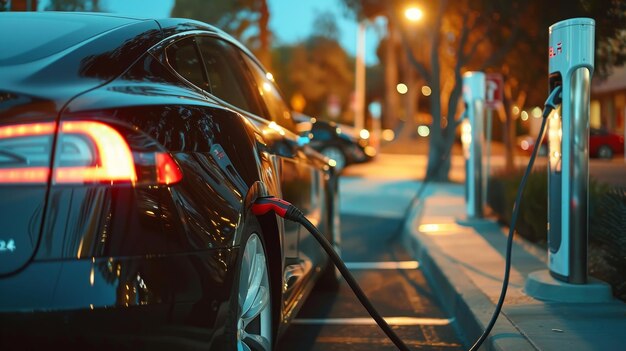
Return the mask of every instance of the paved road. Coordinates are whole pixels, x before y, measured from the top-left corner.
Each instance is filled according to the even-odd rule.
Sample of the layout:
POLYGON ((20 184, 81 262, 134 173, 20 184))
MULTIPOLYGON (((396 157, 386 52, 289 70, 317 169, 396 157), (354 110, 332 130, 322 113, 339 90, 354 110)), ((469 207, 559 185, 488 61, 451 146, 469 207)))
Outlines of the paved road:
MULTIPOLYGON (((379 168, 378 174, 370 172, 369 177, 344 177, 341 181, 343 250, 344 260, 372 302, 385 318, 401 317, 391 321, 392 327, 411 348, 423 350, 461 350, 462 346, 455 332, 455 322, 447 317, 437 303, 435 293, 431 289, 419 267, 419 263, 413 260, 397 240, 407 207, 419 184, 405 179, 384 177, 388 172, 380 172, 385 168, 379 168)), ((279 345, 278 350, 397 350, 394 346, 377 327, 346 284, 343 281, 338 292, 314 291, 279 345)), ((405 177, 410 175, 414 170, 404 169, 405 177)), ((392 162, 382 159, 377 162, 392 162)))

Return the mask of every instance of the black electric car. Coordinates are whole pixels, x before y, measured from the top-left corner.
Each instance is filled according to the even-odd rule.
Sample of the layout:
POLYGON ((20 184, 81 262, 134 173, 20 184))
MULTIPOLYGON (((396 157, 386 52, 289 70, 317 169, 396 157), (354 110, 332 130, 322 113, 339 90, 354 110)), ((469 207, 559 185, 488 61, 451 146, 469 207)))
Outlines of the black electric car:
POLYGON ((0 350, 66 346, 85 349, 151 348, 167 349, 269 350, 298 310, 316 281, 332 284, 335 277, 321 248, 306 230, 271 213, 256 217, 249 208, 258 197, 274 195, 298 206, 333 242, 338 242, 337 178, 327 160, 299 140, 292 117, 271 76, 244 47, 215 27, 184 19, 145 20, 103 14, 49 13, 0 13, 0 204, 0 350))

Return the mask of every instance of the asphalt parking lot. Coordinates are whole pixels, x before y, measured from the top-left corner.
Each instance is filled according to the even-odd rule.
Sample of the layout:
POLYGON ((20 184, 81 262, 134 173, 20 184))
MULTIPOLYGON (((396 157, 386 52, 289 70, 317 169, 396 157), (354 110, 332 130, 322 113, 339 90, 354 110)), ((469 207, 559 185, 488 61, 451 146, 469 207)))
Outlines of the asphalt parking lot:
MULTIPOLYGON (((422 350, 462 350, 462 344, 455 330, 455 321, 447 316, 438 304, 435 291, 431 289, 419 265, 401 245, 399 237, 405 209, 419 183, 404 180, 382 181, 356 177, 347 177, 342 180, 342 253, 345 262, 371 301, 409 347, 422 350), (378 198, 379 209, 367 207, 365 198, 378 198), (368 182, 371 186, 363 187, 363 182, 368 182)), ((314 291, 278 345, 278 350, 396 350, 395 346, 386 337, 359 303, 347 284, 343 280, 338 291, 314 291)))

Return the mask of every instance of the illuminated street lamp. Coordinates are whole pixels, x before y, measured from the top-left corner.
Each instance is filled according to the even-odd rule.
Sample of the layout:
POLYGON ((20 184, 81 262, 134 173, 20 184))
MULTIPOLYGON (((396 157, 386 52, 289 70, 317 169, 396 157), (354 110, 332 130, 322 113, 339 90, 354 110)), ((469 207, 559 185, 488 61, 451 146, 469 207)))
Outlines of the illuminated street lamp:
POLYGON ((423 11, 419 8, 415 6, 410 6, 406 8, 404 12, 405 18, 412 22, 417 22, 421 20, 423 16, 423 11))

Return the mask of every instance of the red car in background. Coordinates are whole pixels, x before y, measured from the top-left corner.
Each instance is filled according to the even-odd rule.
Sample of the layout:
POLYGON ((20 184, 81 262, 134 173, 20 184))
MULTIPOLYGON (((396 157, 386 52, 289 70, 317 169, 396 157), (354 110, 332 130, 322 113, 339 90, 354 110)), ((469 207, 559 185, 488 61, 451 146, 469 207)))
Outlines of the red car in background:
POLYGON ((590 130, 589 147, 589 151, 590 157, 594 157, 606 159, 610 159, 616 154, 624 154, 624 136, 619 135, 608 131, 604 129, 597 129, 593 128, 590 130))
MULTIPOLYGON (((615 133, 610 132, 605 129, 591 128, 590 130, 589 143, 589 156, 592 158, 611 159, 615 155, 624 154, 624 137, 615 133)), ((535 138, 536 137, 527 135, 518 138, 518 146, 524 151, 531 153, 533 150, 535 138)), ((548 141, 546 136, 543 140, 538 154, 541 156, 547 155, 548 151, 548 141)))

